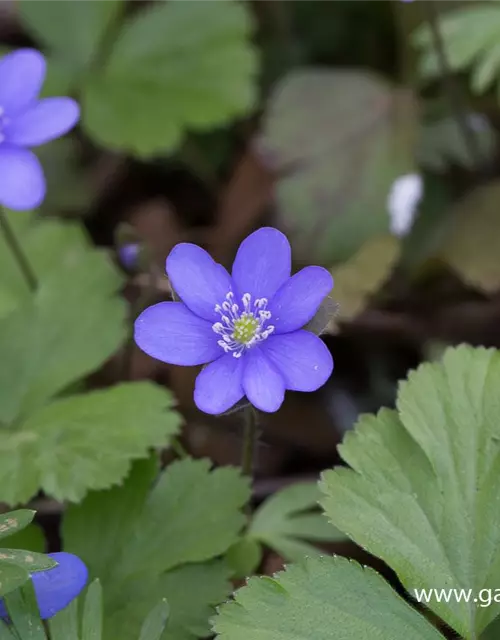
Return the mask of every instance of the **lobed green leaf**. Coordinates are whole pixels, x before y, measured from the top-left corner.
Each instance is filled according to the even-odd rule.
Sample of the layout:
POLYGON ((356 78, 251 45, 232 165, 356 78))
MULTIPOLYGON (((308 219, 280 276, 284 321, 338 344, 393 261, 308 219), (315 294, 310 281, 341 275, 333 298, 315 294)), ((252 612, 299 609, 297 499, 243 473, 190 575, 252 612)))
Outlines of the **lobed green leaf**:
POLYGON ((106 596, 104 632, 105 639, 136 640, 143 621, 154 606, 164 598, 169 602, 170 614, 165 637, 169 640, 186 640, 204 636, 208 631, 207 621, 213 605, 221 602, 229 593, 229 568, 222 562, 213 560, 226 552, 238 538, 245 519, 241 511, 249 496, 248 482, 237 469, 227 468, 211 470, 209 461, 187 459, 171 464, 152 486, 157 469, 157 461, 152 458, 137 463, 122 487, 91 494, 79 505, 70 506, 63 521, 64 548, 76 554, 85 561, 92 575, 101 578, 106 596))
POLYGON ((179 430, 180 415, 172 410, 173 396, 169 391, 149 382, 136 382, 117 385, 111 388, 57 400, 31 414, 20 427, 0 434, 0 499, 11 504, 26 501, 41 488, 48 494, 59 500, 80 501, 90 489, 103 489, 119 483, 127 473, 133 460, 147 456, 150 447, 164 447, 179 430))
POLYGON ((235 601, 222 606, 214 622, 214 629, 222 640, 351 640, 443 640, 443 636, 423 617, 402 600, 376 572, 340 557, 307 558, 302 564, 293 566, 273 577, 255 577, 250 579, 247 586, 236 592, 235 601))
POLYGON ((250 43, 251 23, 249 12, 243 4, 231 0, 221 3, 171 1, 152 5, 129 19, 123 27, 102 72, 89 78, 83 93, 83 126, 96 141, 109 147, 127 151, 140 156, 150 156, 173 151, 179 144, 186 129, 207 130, 247 113, 255 105, 257 55, 250 43))
MULTIPOLYGON (((322 504, 331 521, 369 552, 381 558, 395 570, 404 586, 412 595, 414 589, 469 589, 477 593, 482 589, 495 589, 500 581, 500 512, 496 507, 500 493, 500 403, 498 392, 500 381, 500 351, 462 346, 446 351, 442 362, 422 365, 401 384, 397 403, 398 411, 382 410, 375 416, 364 416, 339 449, 351 469, 343 468, 325 472, 321 486, 325 494, 322 504)), ((465 638, 476 638, 500 612, 498 603, 487 608, 452 597, 449 602, 432 600, 428 607, 465 638)))

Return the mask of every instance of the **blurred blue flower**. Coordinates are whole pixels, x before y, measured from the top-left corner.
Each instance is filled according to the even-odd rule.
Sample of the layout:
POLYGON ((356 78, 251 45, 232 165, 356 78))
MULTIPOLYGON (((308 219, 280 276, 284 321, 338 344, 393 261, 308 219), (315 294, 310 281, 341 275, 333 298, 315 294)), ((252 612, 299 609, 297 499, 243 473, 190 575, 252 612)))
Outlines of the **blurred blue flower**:
POLYGON ((42 168, 36 156, 26 148, 38 146, 59 137, 71 129, 79 119, 79 105, 73 100, 66 97, 47 98, 39 100, 38 96, 44 80, 46 69, 45 59, 41 53, 32 49, 20 49, 4 56, 0 61, 0 204, 15 210, 26 210, 38 207, 44 199, 46 187, 42 168))
MULTIPOLYGON (((52 617, 71 603, 80 593, 86 585, 88 578, 88 569, 80 558, 72 554, 64 552, 47 554, 59 564, 54 568, 32 574, 31 578, 33 583, 41 619, 47 619, 52 617)), ((7 619, 8 615, 5 606, 0 599, 0 617, 7 619)))
POLYGON ((306 267, 291 277, 291 250, 287 238, 275 228, 262 228, 243 240, 236 255, 231 275, 205 251, 196 245, 185 243, 178 244, 167 258, 166 269, 172 285, 182 302, 164 302, 151 306, 140 315, 135 324, 135 341, 142 350, 156 359, 172 364, 189 366, 209 363, 197 377, 194 396, 196 405, 207 414, 219 414, 228 410, 245 396, 257 408, 266 412, 276 412, 284 401, 285 389, 308 392, 316 390, 326 382, 333 369, 332 355, 320 338, 302 328, 313 318, 321 303, 333 287, 332 277, 326 269, 314 266, 306 267))
POLYGON ((118 250, 118 254, 121 265, 130 271, 136 268, 141 249, 138 243, 128 243, 121 246, 118 250))

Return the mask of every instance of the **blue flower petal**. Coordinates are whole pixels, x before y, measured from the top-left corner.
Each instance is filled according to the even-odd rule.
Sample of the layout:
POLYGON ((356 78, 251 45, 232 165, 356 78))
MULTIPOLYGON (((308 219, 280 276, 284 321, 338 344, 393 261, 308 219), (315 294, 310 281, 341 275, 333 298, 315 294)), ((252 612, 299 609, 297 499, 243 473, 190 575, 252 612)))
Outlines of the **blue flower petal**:
POLYGON ((28 210, 36 208, 41 204, 45 195, 45 181, 42 168, 36 156, 30 151, 24 149, 0 145, 0 203, 6 207, 15 210, 28 210))
POLYGON ((217 341, 219 337, 212 329, 211 323, 196 316, 183 304, 178 302, 162 302, 148 308, 140 314, 135 323, 135 329, 134 338, 139 348, 152 357, 167 363, 186 366, 205 364, 220 357, 223 352, 217 341))
POLYGON ((291 272, 291 250, 290 245, 285 235, 276 229, 266 227, 258 230, 246 238, 240 245, 233 265, 232 274, 233 280, 240 297, 246 293, 250 293, 253 297, 271 299, 278 289, 285 283, 291 272))
POLYGON ((79 105, 72 98, 60 97, 42 99, 13 119, 4 127, 3 133, 7 143, 20 146, 34 146, 43 144, 61 136, 69 131, 79 119, 80 111, 79 105))
POLYGON ((63 552, 49 554, 59 565, 49 570, 32 574, 32 579, 38 603, 41 619, 49 619, 70 604, 80 593, 86 585, 88 578, 88 572, 87 568, 80 558, 72 554, 63 552))
POLYGON ((265 355, 281 374, 285 382, 286 389, 305 392, 312 392, 323 386, 330 376, 333 370, 333 358, 327 347, 321 339, 308 331, 301 330, 292 333, 279 335, 272 335, 262 343, 261 348, 265 355))
MULTIPOLYGON (((88 581, 88 569, 80 558, 72 554, 63 552, 48 554, 59 564, 51 569, 35 573, 31 575, 41 619, 45 620, 52 617, 71 603, 82 591, 88 581)), ((0 617, 7 618, 7 612, 4 604, 0 600, 0 617)))
POLYGON ((243 388, 248 399, 257 409, 266 412, 276 412, 280 407, 284 400, 285 388, 284 380, 276 368, 258 347, 254 347, 244 354, 243 388))
POLYGON ((10 118, 27 108, 38 96, 44 81, 46 69, 45 59, 41 53, 33 49, 20 49, 4 56, 0 61, 0 107, 10 118))
POLYGON ((206 251, 196 245, 188 243, 180 243, 173 248, 166 261, 166 270, 175 291, 187 307, 194 313, 202 318, 215 322, 220 320, 220 315, 215 312, 215 306, 223 303, 228 292, 232 291, 232 284, 230 276, 222 266, 214 261, 206 251))
POLYGON ((305 326, 315 315, 323 299, 329 294, 333 287, 333 279, 331 275, 326 269, 316 266, 311 266, 303 269, 290 278, 278 291, 268 306, 273 318, 268 322, 274 326, 276 334, 292 332, 305 326))
POLYGON ((195 384, 194 399, 195 403, 200 410, 208 414, 217 415, 226 412, 238 402, 244 395, 242 386, 243 358, 235 358, 228 353, 205 367, 198 376, 195 384))

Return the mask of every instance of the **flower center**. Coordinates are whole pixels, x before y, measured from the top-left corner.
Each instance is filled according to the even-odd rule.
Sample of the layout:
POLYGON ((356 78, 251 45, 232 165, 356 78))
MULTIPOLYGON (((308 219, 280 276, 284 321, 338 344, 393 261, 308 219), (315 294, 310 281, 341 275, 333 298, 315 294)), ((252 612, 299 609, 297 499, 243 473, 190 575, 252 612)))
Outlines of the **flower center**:
POLYGON ((274 330, 274 326, 267 324, 271 317, 271 313, 267 309, 268 300, 264 298, 257 299, 252 303, 252 296, 246 292, 242 297, 241 309, 234 299, 234 293, 229 292, 221 305, 216 305, 215 310, 221 317, 221 321, 212 325, 212 330, 222 338, 217 342, 227 353, 231 353, 234 357, 239 358, 245 350, 266 339, 274 330))

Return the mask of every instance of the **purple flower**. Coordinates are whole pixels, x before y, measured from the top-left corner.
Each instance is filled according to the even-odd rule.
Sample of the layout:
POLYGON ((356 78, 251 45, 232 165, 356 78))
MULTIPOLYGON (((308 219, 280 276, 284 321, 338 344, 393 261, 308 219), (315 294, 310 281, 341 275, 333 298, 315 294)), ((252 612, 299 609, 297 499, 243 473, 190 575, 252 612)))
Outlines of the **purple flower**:
POLYGON ((64 97, 38 99, 47 67, 42 53, 32 49, 20 49, 3 57, 0 61, 0 204, 15 210, 26 210, 38 207, 45 197, 45 180, 41 166, 37 158, 28 148, 43 144, 64 134, 74 126, 79 117, 79 106, 74 100, 64 97))
MULTIPOLYGON (((41 619, 47 619, 52 617, 71 603, 80 593, 86 585, 88 577, 88 569, 80 558, 72 554, 64 552, 47 554, 59 564, 48 570, 35 573, 31 576, 35 591, 41 619)), ((0 617, 4 618, 9 617, 4 605, 0 599, 0 617)))
POLYGON ((333 288, 333 279, 326 269, 314 266, 307 267, 291 277, 291 250, 287 238, 275 228, 261 228, 243 241, 237 253, 231 275, 198 246, 187 243, 178 244, 167 258, 166 269, 173 287, 182 302, 164 302, 151 306, 140 315, 135 324, 135 340, 139 347, 154 358, 172 364, 189 366, 209 363, 197 377, 194 396, 196 405, 207 414, 219 414, 228 410, 245 396, 257 408, 266 412, 276 412, 283 402, 285 390, 309 392, 316 390, 326 382, 333 369, 332 355, 319 337, 302 329, 314 316, 324 298, 333 288))

